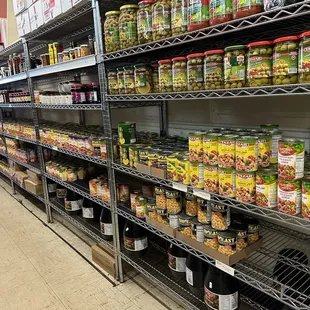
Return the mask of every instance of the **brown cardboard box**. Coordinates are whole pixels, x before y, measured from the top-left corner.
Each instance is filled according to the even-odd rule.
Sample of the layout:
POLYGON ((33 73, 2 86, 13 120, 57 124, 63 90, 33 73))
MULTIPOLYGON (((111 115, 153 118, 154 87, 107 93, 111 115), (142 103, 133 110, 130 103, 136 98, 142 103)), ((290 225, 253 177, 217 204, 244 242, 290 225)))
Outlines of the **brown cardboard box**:
POLYGON ((150 173, 155 176, 158 177, 166 179, 167 173, 166 175, 166 170, 152 167, 150 169, 150 173))
POLYGON ((44 193, 43 190, 43 185, 41 184, 36 184, 31 181, 28 179, 26 180, 25 181, 25 189, 30 192, 36 195, 42 195, 44 193))
POLYGON ((27 174, 21 171, 16 171, 18 172, 15 172, 13 176, 13 180, 21 187, 24 187, 24 183, 27 178, 28 178, 27 174))
POLYGON ((115 260, 113 251, 103 244, 97 244, 92 246, 92 260, 97 264, 103 269, 115 278, 116 278, 116 271, 115 260))
POLYGON ((263 238, 261 237, 258 241, 242 250, 230 256, 227 256, 217 251, 206 246, 202 243, 188 237, 182 233, 177 230, 176 233, 176 238, 180 240, 194 248, 202 252, 223 263, 229 266, 236 264, 239 261, 243 259, 248 257, 250 254, 258 249, 262 246, 263 238))
POLYGON ((176 229, 171 228, 169 225, 165 224, 159 222, 154 219, 147 216, 146 217, 146 222, 150 224, 154 227, 165 233, 170 236, 175 237, 176 229))
POLYGON ((28 178, 29 180, 35 184, 42 184, 41 174, 38 174, 28 169, 27 168, 26 174, 27 172, 28 178))
POLYGON ((143 173, 150 174, 150 167, 147 165, 139 163, 137 163, 137 167, 136 167, 138 171, 139 171, 143 173))
POLYGON ((13 171, 26 171, 26 168, 23 166, 22 166, 14 161, 10 160, 8 160, 9 166, 13 171))

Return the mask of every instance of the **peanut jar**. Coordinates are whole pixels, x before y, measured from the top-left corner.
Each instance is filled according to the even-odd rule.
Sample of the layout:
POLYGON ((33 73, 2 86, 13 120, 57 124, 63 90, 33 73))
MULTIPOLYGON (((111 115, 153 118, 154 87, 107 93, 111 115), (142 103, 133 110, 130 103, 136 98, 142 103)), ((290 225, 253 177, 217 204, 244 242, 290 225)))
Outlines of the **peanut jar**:
POLYGON ((117 71, 114 69, 109 69, 108 72, 108 88, 109 94, 113 95, 118 94, 119 90, 118 88, 117 71))
POLYGON ((158 93, 159 91, 159 66, 158 62, 152 62, 151 65, 152 69, 151 76, 152 74, 153 91, 154 93, 158 93))
POLYGON ((137 94, 144 94, 152 92, 152 80, 151 69, 149 65, 147 64, 138 64, 134 66, 135 88, 137 94))
POLYGON ((153 4, 152 13, 152 27, 153 41, 158 40, 170 37, 172 35, 171 28, 171 0, 158 0, 153 4))
POLYGON ((218 234, 218 251, 223 254, 229 256, 230 256, 236 253, 237 237, 236 232, 232 230, 227 230, 225 231, 220 231, 218 234))
POLYGON ((191 222, 191 238, 199 242, 204 242, 204 225, 197 220, 197 218, 193 218, 191 222))
POLYGON ((224 50, 211 50, 205 52, 204 63, 205 88, 206 90, 213 89, 220 89, 224 88, 224 74, 223 70, 224 66, 223 58, 224 50))
POLYGON ((197 215, 198 204, 197 203, 197 197, 192 194, 186 193, 185 196, 185 212, 188 216, 192 216, 192 217, 197 215))
POLYGON ((205 224, 210 224, 211 222, 211 205, 208 201, 201 198, 197 198, 197 218, 200 223, 205 224))
POLYGON ((178 92, 187 91, 187 62, 186 57, 177 57, 172 59, 173 65, 172 65, 173 85, 173 90, 174 92, 178 92))
POLYGON ((255 42, 248 44, 248 64, 247 69, 249 86, 255 87, 272 85, 272 56, 273 50, 272 46, 273 42, 271 41, 261 41, 259 42, 255 42))
POLYGON ((167 224, 168 226, 168 218, 167 209, 164 209, 156 207, 156 220, 161 223, 163 224, 167 224))
POLYGON ((211 225, 205 225, 204 228, 204 244, 208 247, 213 249, 216 250, 218 249, 218 232, 217 230, 212 228, 211 225))
POLYGON ((138 5, 134 4, 127 4, 129 5, 124 5, 120 7, 120 11, 121 11, 119 19, 119 27, 120 45, 121 49, 124 49, 138 45, 137 24, 137 15, 138 5))
POLYGON ((166 202, 167 210, 168 214, 176 214, 180 213, 182 209, 181 196, 179 191, 174 190, 170 190, 166 189, 166 202))
POLYGON ((310 31, 302 33, 300 37, 301 39, 299 46, 298 67, 299 79, 299 83, 310 83, 310 31))
POLYGON ((161 186, 155 186, 155 193, 156 205, 158 208, 165 209, 167 208, 166 203, 166 188, 160 185, 161 186))
POLYGON ((212 209, 211 216, 211 225, 213 229, 216 229, 222 231, 227 230, 229 225, 230 225, 230 208, 224 205, 219 204, 215 203, 211 203, 211 211, 212 209))
POLYGON ((135 88, 134 71, 134 67, 132 66, 125 66, 124 69, 124 93, 127 94, 134 94, 136 93, 135 88))
POLYGON ((169 59, 165 59, 167 60, 160 60, 159 63, 159 91, 162 92, 172 92, 173 90, 172 70, 172 61, 169 59))
POLYGON ((106 19, 104 25, 105 46, 105 49, 107 53, 112 52, 114 52, 120 49, 119 27, 119 19, 120 11, 110 11, 105 13, 106 19))
POLYGON ((197 53, 195 54, 191 54, 187 56, 187 86, 189 91, 194 91, 203 90, 204 88, 204 74, 203 70, 204 64, 204 54, 202 53, 197 53))
POLYGON ((277 39, 273 41, 274 45, 273 61, 273 84, 276 85, 290 84, 294 84, 298 83, 298 48, 299 40, 297 36, 290 36, 286 37, 282 37, 277 39))
POLYGON ((118 68, 116 69, 117 73, 117 77, 118 91, 119 94, 125 94, 124 77, 124 68, 118 68))
POLYGON ((259 223, 257 219, 247 219, 248 231, 248 245, 250 245, 254 243, 259 240, 259 223))
POLYGON ((189 237, 191 237, 191 222, 193 218, 193 217, 186 215, 183 211, 179 216, 179 231, 189 237))
POLYGON ((185 0, 172 0, 171 17, 171 25, 172 35, 177 35, 182 34, 187 32, 187 1, 185 0))
POLYGON ((157 216, 156 211, 156 202, 154 198, 147 198, 147 213, 150 218, 156 219, 157 216))
POLYGON ((137 13, 137 21, 138 43, 140 44, 149 43, 153 41, 152 34, 152 6, 154 1, 152 0, 143 0, 138 3, 139 7, 139 9, 137 13))
POLYGON ((231 228, 232 228, 232 230, 236 232, 237 237, 237 241, 236 248, 237 252, 242 250, 248 246, 247 226, 246 224, 238 223, 234 223, 231 228))

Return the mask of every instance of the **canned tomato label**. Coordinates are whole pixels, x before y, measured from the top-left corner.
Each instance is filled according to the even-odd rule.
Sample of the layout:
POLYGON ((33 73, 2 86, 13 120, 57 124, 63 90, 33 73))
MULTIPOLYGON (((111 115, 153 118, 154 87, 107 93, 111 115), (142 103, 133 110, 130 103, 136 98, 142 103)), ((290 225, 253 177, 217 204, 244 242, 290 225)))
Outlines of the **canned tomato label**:
POLYGON ((234 198, 236 194, 236 189, 235 170, 233 169, 218 168, 219 186, 219 194, 223 196, 228 197, 234 198))
POLYGON ((218 172, 218 166, 206 165, 204 167, 204 188, 207 192, 212 193, 218 193, 218 185, 219 181, 218 172))
POLYGON ((258 167, 258 137, 250 136, 241 136, 243 137, 238 137, 236 140, 236 147, 235 151, 236 159, 235 166, 237 171, 241 171, 250 172, 257 171, 258 167))
POLYGON ((189 157, 178 158, 177 173, 177 181, 183 184, 188 185, 190 184, 190 162, 188 158, 189 157))
POLYGON ((278 148, 278 174, 280 178, 291 180, 299 179, 303 177, 304 173, 304 161, 305 145, 304 141, 298 140, 288 139, 284 139, 279 141, 278 148))
POLYGON ((302 216, 305 218, 310 219, 310 179, 303 179, 302 182, 302 216))
POLYGON ((178 168, 178 160, 176 156, 175 155, 171 155, 167 157, 167 179, 170 180, 174 181, 178 181, 177 166, 178 168))
POLYGON ((301 210, 301 200, 302 196, 301 189, 301 180, 289 180, 279 179, 278 182, 278 210, 281 212, 296 215, 294 214, 299 214, 301 210))
POLYGON ((217 165, 218 163, 218 138, 220 134, 218 133, 209 133, 203 136, 203 160, 204 164, 213 165, 217 165))
POLYGON ((232 135, 228 134, 230 135, 224 135, 219 137, 218 140, 218 166, 221 168, 234 168, 235 162, 235 147, 237 135, 232 135))
POLYGON ((259 170, 256 175, 256 204, 259 206, 269 208, 273 208, 277 206, 277 173, 278 172, 267 169, 265 170, 259 170))
POLYGON ((236 172, 236 198, 238 201, 250 203, 255 201, 255 191, 256 187, 255 172, 236 172))
POLYGON ((197 188, 203 188, 204 186, 204 168, 203 164, 196 162, 192 162, 194 163, 190 163, 190 185, 197 188))
POLYGON ((282 137, 282 132, 275 130, 271 132, 272 136, 272 141, 271 154, 270 163, 278 163, 278 145, 279 141, 282 137))
POLYGON ((189 133, 189 160, 192 162, 203 162, 203 132, 196 132, 192 133, 189 133))
POLYGON ((261 167, 267 167, 270 165, 271 151, 271 145, 272 147, 271 140, 271 136, 263 134, 258 134, 258 165, 261 167))

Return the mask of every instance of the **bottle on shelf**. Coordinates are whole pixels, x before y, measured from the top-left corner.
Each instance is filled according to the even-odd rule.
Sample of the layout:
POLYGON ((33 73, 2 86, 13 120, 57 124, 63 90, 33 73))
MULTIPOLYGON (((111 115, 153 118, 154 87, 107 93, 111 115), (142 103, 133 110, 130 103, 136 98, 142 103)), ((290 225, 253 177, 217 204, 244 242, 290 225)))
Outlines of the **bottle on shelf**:
POLYGON ((19 56, 15 53, 13 53, 13 74, 18 74, 20 73, 19 68, 20 70, 20 60, 19 56))
POLYGON ((182 279, 185 278, 186 274, 186 260, 188 253, 177 246, 172 244, 170 244, 168 250, 168 265, 173 276, 174 277, 178 279, 182 279))
POLYGON ((57 184, 53 181, 47 178, 46 177, 47 183, 48 193, 50 198, 52 198, 56 197, 57 184))
POLYGON ((72 215, 75 214, 80 214, 82 210, 83 201, 83 197, 82 197, 76 193, 70 190, 68 190, 65 199, 65 208, 66 212, 72 215))
POLYGON ((102 237, 106 240, 110 241, 113 240, 113 230, 111 213, 109 210, 103 207, 101 212, 100 219, 100 228, 102 235, 102 237))
POLYGON ((57 184, 56 191, 56 197, 61 200, 64 199, 65 199, 67 193, 67 189, 59 184, 57 184))
POLYGON ((95 217, 94 216, 94 211, 93 202, 85 198, 82 207, 82 216, 85 221, 90 222, 94 222, 95 217))

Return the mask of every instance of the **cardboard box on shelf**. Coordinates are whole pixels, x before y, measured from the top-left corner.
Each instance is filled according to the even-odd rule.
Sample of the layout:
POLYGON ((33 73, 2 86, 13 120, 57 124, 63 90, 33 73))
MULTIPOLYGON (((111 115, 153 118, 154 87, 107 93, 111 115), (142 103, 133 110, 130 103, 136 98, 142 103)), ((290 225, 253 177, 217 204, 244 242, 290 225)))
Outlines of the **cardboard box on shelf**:
POLYGON ((28 10, 26 10, 23 12, 16 16, 16 20, 17 24, 18 35, 21 37, 25 35, 31 31, 30 26, 30 24, 28 10))
POLYGON ((38 174, 28 169, 27 168, 26 174, 27 172, 28 178, 29 180, 35 184, 42 184, 41 174, 38 174))
POLYGON ((44 23, 46 23, 50 21, 62 13, 62 1, 60 0, 42 0, 43 12, 44 23))
POLYGON ((29 16, 30 26, 31 31, 33 31, 35 30, 44 24, 43 11, 42 3, 41 0, 38 0, 29 7, 28 12, 29 16))
POLYGON ((25 173, 21 171, 16 171, 13 176, 13 180, 21 187, 24 187, 25 186, 25 182, 28 177, 29 176, 25 173))
POLYGON ((141 172, 148 174, 150 174, 150 172, 151 170, 149 166, 144 164, 138 163, 137 164, 137 165, 136 169, 141 172))
POLYGON ((42 195, 43 193, 43 185, 41 184, 36 184, 31 181, 28 179, 26 179, 24 183, 25 183, 25 189, 32 193, 36 195, 42 195))
POLYGON ((31 3, 31 0, 13 0, 13 10, 15 15, 17 15, 28 8, 28 7, 31 3))
POLYGON ((176 233, 176 229, 171 228, 169 225, 161 223, 154 219, 150 217, 146 216, 146 222, 150 224, 154 227, 163 232, 169 235, 170 236, 175 237, 176 233))
POLYGON ((167 175, 166 172, 166 170, 158 168, 152 167, 150 167, 150 171, 151 175, 158 177, 163 178, 165 179, 167 175))
POLYGON ((92 246, 92 260, 97 264, 104 270, 107 272, 115 278, 116 276, 115 258, 114 257, 113 251, 108 248, 108 247, 101 243, 102 244, 96 244, 92 246))

